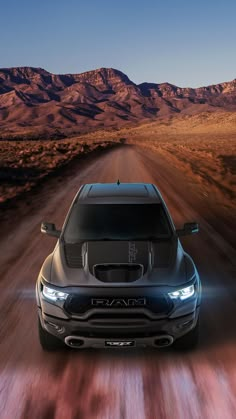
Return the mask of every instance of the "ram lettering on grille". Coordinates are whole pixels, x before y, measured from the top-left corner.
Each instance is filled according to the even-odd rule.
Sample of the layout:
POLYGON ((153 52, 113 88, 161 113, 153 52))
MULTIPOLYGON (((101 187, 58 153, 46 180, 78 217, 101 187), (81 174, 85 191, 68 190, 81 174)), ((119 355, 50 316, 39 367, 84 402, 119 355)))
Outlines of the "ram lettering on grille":
POLYGON ((91 299, 91 303, 93 306, 106 307, 118 307, 122 306, 124 307, 133 306, 137 307, 138 306, 145 306, 146 304, 146 299, 144 298, 140 298, 136 299, 132 298, 129 299, 125 298, 116 299, 102 298, 98 298, 94 299, 91 299))

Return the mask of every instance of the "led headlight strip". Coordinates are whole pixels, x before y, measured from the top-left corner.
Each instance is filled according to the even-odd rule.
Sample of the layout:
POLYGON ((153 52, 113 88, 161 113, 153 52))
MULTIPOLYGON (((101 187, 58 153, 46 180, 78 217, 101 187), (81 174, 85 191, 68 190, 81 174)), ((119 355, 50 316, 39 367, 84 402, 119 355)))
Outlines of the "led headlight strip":
POLYGON ((194 285, 190 285, 190 286, 183 288, 182 289, 167 293, 171 299, 177 299, 184 300, 189 298, 193 296, 195 292, 195 290, 194 285))
POLYGON ((43 286, 43 290, 42 292, 44 297, 49 300, 52 301, 62 300, 66 300, 66 299, 69 294, 68 294, 64 292, 53 289, 48 287, 44 285, 43 286))

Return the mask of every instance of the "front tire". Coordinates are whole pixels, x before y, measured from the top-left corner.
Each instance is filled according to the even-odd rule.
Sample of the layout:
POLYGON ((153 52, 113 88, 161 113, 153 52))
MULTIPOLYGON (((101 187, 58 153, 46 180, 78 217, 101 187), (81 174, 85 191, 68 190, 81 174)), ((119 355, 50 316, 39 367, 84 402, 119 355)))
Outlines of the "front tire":
POLYGON ((46 351, 56 351, 66 347, 65 346, 63 342, 61 340, 54 336, 49 333, 42 327, 40 319, 38 317, 38 329, 39 339, 42 349, 46 351))
POLYGON ((199 340, 199 317, 196 324, 196 325, 192 330, 185 335, 180 338, 177 339, 173 344, 173 348, 177 350, 190 350, 194 349, 197 345, 199 340))

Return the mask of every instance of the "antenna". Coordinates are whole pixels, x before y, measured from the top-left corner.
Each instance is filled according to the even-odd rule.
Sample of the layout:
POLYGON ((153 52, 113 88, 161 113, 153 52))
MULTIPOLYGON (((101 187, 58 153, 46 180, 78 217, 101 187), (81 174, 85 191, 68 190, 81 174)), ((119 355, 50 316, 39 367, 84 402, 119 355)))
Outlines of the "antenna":
POLYGON ((117 185, 120 185, 120 182, 118 178, 117 183, 117 185))

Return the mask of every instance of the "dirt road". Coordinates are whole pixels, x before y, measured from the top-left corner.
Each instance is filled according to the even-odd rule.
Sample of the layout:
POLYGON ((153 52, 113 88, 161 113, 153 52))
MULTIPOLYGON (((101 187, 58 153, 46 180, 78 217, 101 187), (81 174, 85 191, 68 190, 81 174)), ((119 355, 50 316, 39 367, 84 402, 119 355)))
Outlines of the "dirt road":
POLYGON ((235 418, 236 413, 236 298, 235 251, 232 246, 234 237, 230 225, 225 225, 225 234, 215 209, 208 206, 180 171, 173 171, 158 154, 141 150, 136 147, 126 146, 106 152, 96 159, 79 163, 59 177, 52 179, 23 204, 19 203, 9 211, 7 221, 0 222, 1 234, 0 264, 1 268, 0 291, 0 419, 88 419, 93 418, 110 419, 203 418, 226 419, 235 418), (203 283, 203 299, 201 321, 201 337, 198 349, 192 353, 176 353, 170 349, 163 351, 148 349, 142 350, 70 351, 54 354, 43 353, 39 345, 37 334, 37 317, 34 293, 35 280, 44 258, 53 248, 55 240, 40 234, 40 224, 42 220, 54 222, 60 227, 73 197, 81 184, 93 182, 112 182, 118 180, 126 182, 151 182, 158 185, 178 227, 185 221, 199 221, 201 228, 200 235, 185 238, 182 242, 197 264, 203 283))

